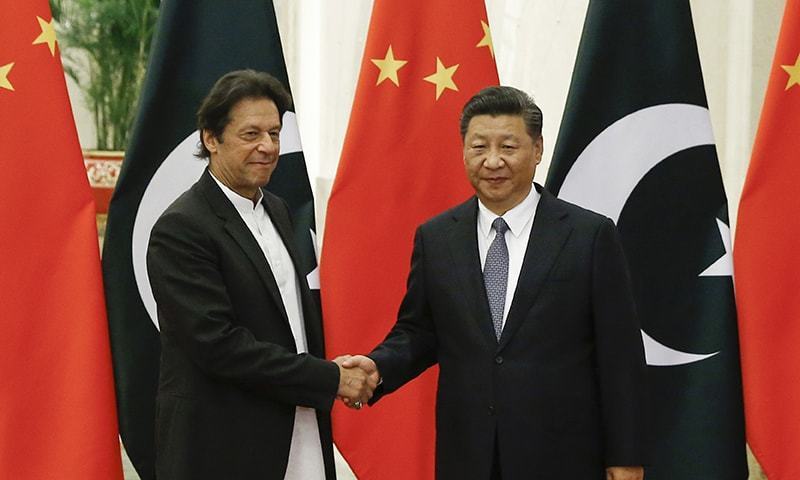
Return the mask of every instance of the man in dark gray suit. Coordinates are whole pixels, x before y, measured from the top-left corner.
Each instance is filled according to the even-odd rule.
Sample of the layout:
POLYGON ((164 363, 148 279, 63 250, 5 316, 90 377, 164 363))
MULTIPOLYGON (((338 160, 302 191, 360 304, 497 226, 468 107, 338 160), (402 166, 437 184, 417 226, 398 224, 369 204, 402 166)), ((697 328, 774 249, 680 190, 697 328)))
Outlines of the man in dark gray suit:
POLYGON ((353 356, 343 365, 361 367, 382 379, 371 404, 397 389, 437 362, 440 368, 437 402, 436 474, 439 479, 526 479, 539 478, 639 480, 643 479, 643 426, 644 356, 627 267, 616 228, 610 219, 557 199, 532 181, 543 150, 541 111, 526 93, 510 87, 490 87, 479 92, 465 105, 461 118, 464 164, 476 196, 424 223, 416 232, 407 289, 396 323, 384 341, 366 356, 353 356))
POLYGON ((341 359, 325 361, 320 315, 303 276, 297 274, 297 255, 291 240, 291 225, 286 203, 263 189, 278 163, 281 118, 290 106, 290 97, 279 81, 265 73, 243 70, 224 75, 214 86, 197 113, 202 142, 199 156, 209 158, 209 166, 198 182, 172 204, 154 225, 147 256, 148 269, 158 309, 162 349, 156 419, 157 477, 165 480, 200 479, 318 480, 335 478, 329 413, 336 396, 346 397, 352 406, 368 400, 377 380, 357 368, 343 369, 341 359))

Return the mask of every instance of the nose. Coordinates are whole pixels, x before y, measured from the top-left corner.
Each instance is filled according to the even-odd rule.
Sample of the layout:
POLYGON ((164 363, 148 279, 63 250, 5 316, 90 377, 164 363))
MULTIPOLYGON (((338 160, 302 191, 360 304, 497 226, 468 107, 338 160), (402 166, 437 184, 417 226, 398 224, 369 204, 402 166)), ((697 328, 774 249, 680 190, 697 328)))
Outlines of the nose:
POLYGON ((504 159, 502 155, 498 150, 492 149, 487 154, 484 163, 485 166, 490 169, 498 169, 505 165, 504 159))
POLYGON ((274 138, 268 134, 265 134, 262 138, 257 145, 257 150, 262 153, 274 153, 275 151, 279 151, 279 140, 274 138))

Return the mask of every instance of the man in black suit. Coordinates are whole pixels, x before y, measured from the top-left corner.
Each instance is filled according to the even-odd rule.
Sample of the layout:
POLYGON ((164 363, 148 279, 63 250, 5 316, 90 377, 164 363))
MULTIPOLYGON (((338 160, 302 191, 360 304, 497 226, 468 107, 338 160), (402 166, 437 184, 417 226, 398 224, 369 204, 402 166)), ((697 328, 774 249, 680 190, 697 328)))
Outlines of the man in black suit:
POLYGON ((628 271, 616 229, 611 220, 558 199, 532 181, 543 150, 541 111, 526 93, 510 87, 489 87, 476 94, 463 108, 461 123, 465 169, 477 195, 421 225, 416 232, 407 289, 396 323, 384 341, 366 356, 353 356, 344 366, 358 366, 382 378, 371 404, 405 384, 436 362, 440 368, 437 402, 436 476, 440 479, 642 479, 644 356, 628 271))
POLYGON ((282 115, 290 106, 291 99, 279 81, 265 73, 243 70, 224 75, 214 86, 197 113, 202 143, 198 156, 209 158, 209 166, 198 182, 171 205, 153 227, 147 258, 148 269, 158 309, 162 349, 156 420, 157 476, 162 479, 289 479, 306 480, 335 478, 329 411, 338 394, 355 406, 368 400, 377 381, 358 368, 343 369, 342 360, 324 361, 321 319, 304 277, 298 274, 287 206, 281 199, 261 189, 277 166, 282 115))

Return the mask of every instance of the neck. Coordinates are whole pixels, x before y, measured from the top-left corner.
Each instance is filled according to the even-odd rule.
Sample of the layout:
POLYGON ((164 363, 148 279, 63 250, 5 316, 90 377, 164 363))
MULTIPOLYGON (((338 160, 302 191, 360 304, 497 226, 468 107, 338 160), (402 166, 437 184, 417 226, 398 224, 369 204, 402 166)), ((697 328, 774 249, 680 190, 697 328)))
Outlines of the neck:
POLYGON ((255 207, 260 200, 260 188, 252 188, 237 186, 233 185, 226 177, 223 173, 218 171, 210 165, 209 167, 209 172, 221 183, 240 196, 252 201, 255 207))
POLYGON ((518 197, 505 199, 501 201, 492 201, 492 200, 479 197, 479 198, 485 207, 498 216, 502 216, 506 213, 520 204, 527 198, 531 191, 534 185, 531 185, 524 194, 518 197))

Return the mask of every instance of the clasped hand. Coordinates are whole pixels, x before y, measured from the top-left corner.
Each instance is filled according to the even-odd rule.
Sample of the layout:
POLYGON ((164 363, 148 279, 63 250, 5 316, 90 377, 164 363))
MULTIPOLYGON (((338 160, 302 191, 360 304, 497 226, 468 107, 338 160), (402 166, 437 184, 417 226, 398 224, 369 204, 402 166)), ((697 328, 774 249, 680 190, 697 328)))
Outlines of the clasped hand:
POLYGON ((380 378, 377 367, 374 361, 368 357, 361 355, 344 355, 332 360, 338 365, 340 372, 340 379, 337 395, 349 408, 359 409, 368 402, 379 382, 380 378))

